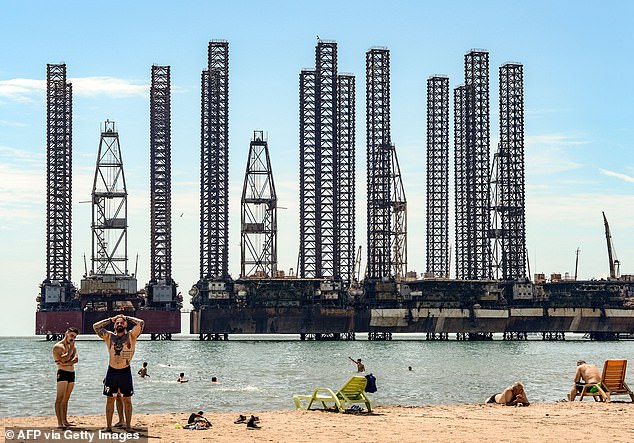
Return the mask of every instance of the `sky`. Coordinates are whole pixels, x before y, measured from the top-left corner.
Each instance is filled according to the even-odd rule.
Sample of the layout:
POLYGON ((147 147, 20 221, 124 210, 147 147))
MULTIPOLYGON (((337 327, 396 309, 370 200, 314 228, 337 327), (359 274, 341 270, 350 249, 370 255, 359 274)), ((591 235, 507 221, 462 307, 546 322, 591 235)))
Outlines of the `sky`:
POLYGON ((229 41, 230 274, 237 279, 240 268, 240 200, 249 145, 254 130, 266 131, 279 204, 278 225, 278 269, 296 269, 299 240, 299 71, 313 67, 317 37, 338 42, 338 70, 356 75, 357 244, 365 247, 365 52, 373 46, 388 47, 391 58, 391 128, 401 167, 408 205, 408 270, 425 272, 426 79, 435 74, 449 75, 451 90, 464 82, 464 54, 475 47, 490 52, 491 159, 499 137, 498 66, 510 61, 524 64, 526 195, 526 226, 530 273, 574 273, 576 249, 580 249, 578 278, 601 278, 609 274, 602 210, 607 215, 622 274, 634 274, 634 90, 631 86, 634 64, 633 3, 625 1, 416 1, 186 1, 112 1, 102 4, 80 1, 5 2, 0 17, 0 222, 0 335, 32 335, 39 285, 46 276, 46 116, 46 63, 65 63, 73 91, 73 152, 72 279, 78 286, 91 257, 90 204, 80 203, 90 199, 101 127, 106 119, 117 122, 129 197, 129 271, 137 273, 139 289, 149 280, 149 85, 151 64, 171 65, 172 105, 172 209, 173 275, 189 309, 187 291, 199 278, 200 75, 206 64, 208 42, 217 38, 229 41))

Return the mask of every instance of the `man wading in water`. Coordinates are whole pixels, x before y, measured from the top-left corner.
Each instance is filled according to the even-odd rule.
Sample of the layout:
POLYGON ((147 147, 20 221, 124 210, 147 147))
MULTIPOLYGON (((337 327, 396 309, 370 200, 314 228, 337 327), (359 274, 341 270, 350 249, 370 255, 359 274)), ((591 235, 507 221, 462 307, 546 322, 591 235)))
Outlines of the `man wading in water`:
POLYGON ((103 394, 107 396, 106 413, 107 430, 111 432, 115 400, 119 392, 123 397, 124 412, 127 430, 131 427, 133 385, 130 365, 135 351, 136 342, 144 327, 144 321, 137 318, 121 315, 96 322, 93 326, 95 333, 106 342, 109 354, 109 365, 104 382, 103 394), (114 323, 114 333, 104 329, 110 322, 114 323), (127 328, 128 321, 135 326, 128 333, 127 328))

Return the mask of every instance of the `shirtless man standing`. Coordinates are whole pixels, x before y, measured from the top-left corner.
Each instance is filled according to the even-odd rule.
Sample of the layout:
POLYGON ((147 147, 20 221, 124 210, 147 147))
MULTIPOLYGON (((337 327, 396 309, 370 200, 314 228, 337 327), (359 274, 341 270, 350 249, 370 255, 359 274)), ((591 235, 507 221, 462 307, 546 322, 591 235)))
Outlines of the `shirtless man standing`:
POLYGON ((598 384, 601 380, 601 376, 598 368, 592 364, 588 364, 583 360, 579 360, 577 363, 577 367, 573 385, 569 394, 568 395, 568 400, 573 401, 577 394, 583 390, 585 384, 598 384))
POLYGON ((58 422, 58 427, 62 428, 72 425, 68 422, 67 413, 69 399, 74 387, 75 377, 74 364, 78 362, 78 357, 75 345, 75 339, 79 332, 77 328, 69 327, 65 332, 63 339, 55 344, 52 350, 54 360, 58 368, 57 375, 57 388, 55 404, 55 412, 58 422))
POLYGON ((109 365, 104 382, 103 394, 107 396, 106 413, 107 430, 111 432, 115 401, 118 394, 122 394, 126 429, 130 429, 131 425, 132 409, 131 397, 133 393, 132 375, 130 366, 135 350, 137 339, 142 332, 144 325, 144 321, 134 317, 126 316, 121 314, 95 323, 93 328, 97 335, 105 341, 109 351, 109 365), (114 333, 105 329, 110 322, 114 323, 114 333), (132 323, 134 326, 130 331, 126 331, 128 322, 132 323))

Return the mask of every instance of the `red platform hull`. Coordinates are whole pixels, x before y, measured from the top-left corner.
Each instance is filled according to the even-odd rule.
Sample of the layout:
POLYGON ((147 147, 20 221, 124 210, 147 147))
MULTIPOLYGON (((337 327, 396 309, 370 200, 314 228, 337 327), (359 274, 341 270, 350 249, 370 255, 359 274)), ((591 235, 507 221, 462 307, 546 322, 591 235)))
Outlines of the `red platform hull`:
MULTIPOLYGON (((36 320, 35 331, 36 335, 40 335, 63 334, 68 327, 77 327, 82 334, 94 334, 92 326, 97 321, 120 314, 122 311, 47 311, 45 312, 36 312, 36 320)), ((181 316, 180 311, 161 311, 139 310, 137 311, 126 311, 125 314, 140 318, 145 321, 144 334, 152 334, 181 333, 181 316)))

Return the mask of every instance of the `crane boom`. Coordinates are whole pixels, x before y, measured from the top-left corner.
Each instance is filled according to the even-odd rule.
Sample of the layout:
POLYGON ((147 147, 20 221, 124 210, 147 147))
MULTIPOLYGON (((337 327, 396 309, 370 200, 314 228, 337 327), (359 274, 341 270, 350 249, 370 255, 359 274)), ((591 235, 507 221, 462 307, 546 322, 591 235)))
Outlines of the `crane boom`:
POLYGON ((607 245, 609 265, 610 274, 610 278, 613 279, 617 278, 615 266, 615 262, 613 258, 613 248, 611 235, 609 225, 606 216, 604 212, 602 212, 604 221, 606 239, 607 245))

